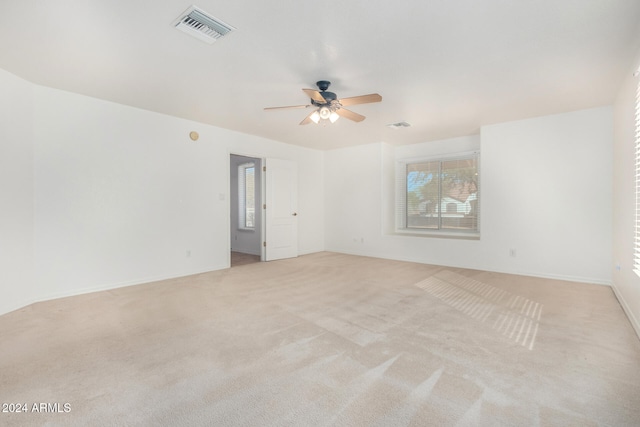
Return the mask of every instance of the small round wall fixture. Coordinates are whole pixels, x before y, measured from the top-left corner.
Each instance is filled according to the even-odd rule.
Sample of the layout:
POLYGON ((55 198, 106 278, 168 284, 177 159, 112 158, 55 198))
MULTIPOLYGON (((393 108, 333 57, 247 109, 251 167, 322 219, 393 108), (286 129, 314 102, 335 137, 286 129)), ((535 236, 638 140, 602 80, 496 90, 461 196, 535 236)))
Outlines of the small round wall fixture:
POLYGON ((194 141, 197 141, 199 139, 199 135, 198 132, 194 131, 191 131, 189 135, 190 139, 194 141))

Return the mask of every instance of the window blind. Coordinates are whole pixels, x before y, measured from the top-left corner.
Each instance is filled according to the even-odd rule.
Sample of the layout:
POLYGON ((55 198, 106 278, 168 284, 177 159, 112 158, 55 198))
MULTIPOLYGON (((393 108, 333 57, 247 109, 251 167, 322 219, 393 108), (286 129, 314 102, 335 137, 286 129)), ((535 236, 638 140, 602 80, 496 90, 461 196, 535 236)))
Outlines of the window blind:
POLYGON ((253 229, 255 226, 254 222, 255 212, 255 167, 254 163, 247 163, 239 166, 238 169, 238 203, 239 227, 242 229, 253 229))
POLYGON ((396 175, 396 228, 401 231, 420 232, 479 233, 479 153, 456 154, 451 157, 403 160, 397 164, 396 175))
POLYGON ((640 82, 638 82, 636 89, 635 112, 635 219, 634 242, 634 262, 633 269, 640 277, 640 82))

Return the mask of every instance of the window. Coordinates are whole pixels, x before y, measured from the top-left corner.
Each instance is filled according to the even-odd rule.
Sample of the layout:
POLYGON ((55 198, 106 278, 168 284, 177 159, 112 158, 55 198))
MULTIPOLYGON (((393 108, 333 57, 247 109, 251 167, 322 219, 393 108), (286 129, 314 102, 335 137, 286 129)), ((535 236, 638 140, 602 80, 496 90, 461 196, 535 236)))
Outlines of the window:
POLYGON ((476 236, 478 232, 479 202, 478 155, 475 153, 458 157, 399 162, 398 170, 397 227, 400 231, 472 234, 476 236))
POLYGON ((633 254, 634 264, 633 269, 640 277, 640 195, 640 82, 639 82, 636 89, 635 112, 635 213, 634 256, 633 254))
POLYGON ((239 198, 238 196, 239 208, 239 227, 242 229, 246 229, 253 230, 255 227, 255 163, 247 163, 245 164, 239 165, 238 170, 239 198))

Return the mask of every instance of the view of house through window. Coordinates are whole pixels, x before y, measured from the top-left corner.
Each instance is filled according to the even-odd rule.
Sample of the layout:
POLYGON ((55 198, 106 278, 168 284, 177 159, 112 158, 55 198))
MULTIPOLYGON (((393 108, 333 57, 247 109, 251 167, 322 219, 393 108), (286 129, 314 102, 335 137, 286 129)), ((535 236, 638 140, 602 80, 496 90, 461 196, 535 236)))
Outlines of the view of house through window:
POLYGON ((404 210, 405 216, 404 227, 408 229, 450 230, 478 231, 478 159, 475 155, 471 157, 452 159, 441 159, 405 164, 405 187, 406 193, 404 210))
POLYGON ((255 163, 247 163, 239 166, 239 174, 238 178, 239 186, 239 220, 240 228, 249 229, 255 228, 255 163))

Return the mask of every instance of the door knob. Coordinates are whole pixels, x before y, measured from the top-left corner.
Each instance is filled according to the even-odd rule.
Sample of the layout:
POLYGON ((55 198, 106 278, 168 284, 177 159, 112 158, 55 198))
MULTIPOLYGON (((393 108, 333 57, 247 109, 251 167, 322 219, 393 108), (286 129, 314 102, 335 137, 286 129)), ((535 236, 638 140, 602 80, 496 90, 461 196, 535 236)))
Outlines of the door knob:
POLYGON ((295 216, 299 215, 295 212, 291 215, 295 216))

